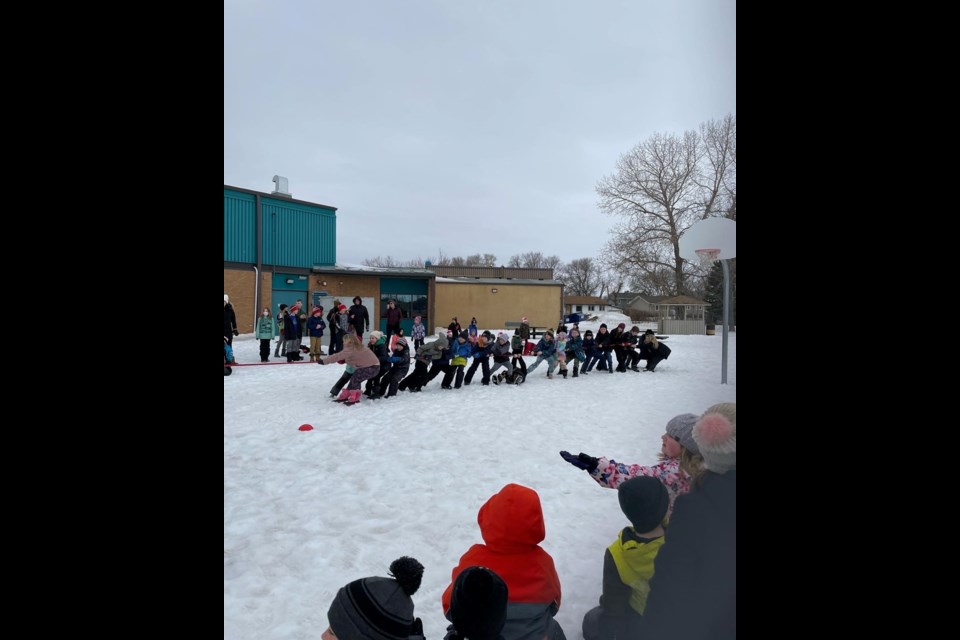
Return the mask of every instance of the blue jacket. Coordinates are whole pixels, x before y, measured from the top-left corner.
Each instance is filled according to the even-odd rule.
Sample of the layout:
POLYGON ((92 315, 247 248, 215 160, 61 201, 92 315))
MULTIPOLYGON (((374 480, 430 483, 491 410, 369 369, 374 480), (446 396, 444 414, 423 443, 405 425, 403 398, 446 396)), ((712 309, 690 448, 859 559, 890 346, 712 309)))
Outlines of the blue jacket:
POLYGON ((311 316, 307 322, 307 326, 310 337, 322 337, 326 324, 321 316, 311 316))
POLYGON ((538 352, 546 358, 553 357, 556 351, 556 343, 552 340, 548 341, 544 338, 541 338, 533 351, 538 352))
POLYGON ((469 342, 459 343, 459 340, 454 340, 453 345, 450 350, 450 357, 452 358, 458 356, 466 358, 470 357, 473 346, 469 342))

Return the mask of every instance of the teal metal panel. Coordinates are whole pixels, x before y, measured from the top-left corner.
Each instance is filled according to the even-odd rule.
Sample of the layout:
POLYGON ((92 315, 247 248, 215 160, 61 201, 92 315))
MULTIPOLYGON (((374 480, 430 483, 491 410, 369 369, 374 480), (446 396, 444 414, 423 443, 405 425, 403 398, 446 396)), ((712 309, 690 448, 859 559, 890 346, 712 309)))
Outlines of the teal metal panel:
POLYGON ((314 266, 333 266, 336 261, 336 218, 334 209, 318 206, 313 206, 264 197, 261 201, 264 227, 263 244, 263 263, 293 267, 310 268, 314 266))
POLYGON ((224 261, 242 262, 256 264, 256 208, 255 195, 224 189, 224 261))
MULTIPOLYGON (((297 299, 303 300, 305 306, 309 304, 308 297, 305 291, 300 291, 281 288, 283 289, 275 289, 272 293, 272 298, 274 302, 274 306, 273 313, 275 317, 279 310, 279 305, 282 303, 286 304, 288 307, 294 304, 297 299)), ((279 328, 275 326, 275 335, 279 335, 279 328)), ((309 313, 309 306, 306 311, 309 313)), ((273 281, 276 282, 276 276, 273 281)), ((295 279, 297 276, 293 276, 295 279)))
MULTIPOLYGON (((309 276, 301 274, 287 274, 275 272, 272 278, 272 287, 274 291, 278 291, 282 290, 289 291, 306 292, 309 288, 309 276)), ((308 298, 303 297, 305 304, 308 298)))

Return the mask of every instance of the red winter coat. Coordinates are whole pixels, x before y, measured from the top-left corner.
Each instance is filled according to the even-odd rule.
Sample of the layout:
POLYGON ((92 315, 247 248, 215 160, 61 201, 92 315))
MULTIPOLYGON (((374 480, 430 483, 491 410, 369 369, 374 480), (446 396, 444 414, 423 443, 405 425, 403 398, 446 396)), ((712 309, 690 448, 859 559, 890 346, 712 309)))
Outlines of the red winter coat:
MULTIPOLYGON (((479 510, 478 522, 485 544, 474 544, 461 558, 459 563, 452 571, 451 582, 442 595, 442 605, 445 616, 450 609, 453 584, 460 572, 469 567, 477 565, 489 568, 498 574, 508 586, 508 625, 521 623, 518 617, 526 617, 524 628, 534 621, 529 618, 532 611, 538 611, 539 625, 546 624, 546 619, 555 615, 561 604, 561 585, 551 556, 538 545, 546 537, 542 510, 538 494, 532 489, 511 483, 489 499, 479 510)), ((503 635, 508 638, 508 630, 505 626, 503 635)))

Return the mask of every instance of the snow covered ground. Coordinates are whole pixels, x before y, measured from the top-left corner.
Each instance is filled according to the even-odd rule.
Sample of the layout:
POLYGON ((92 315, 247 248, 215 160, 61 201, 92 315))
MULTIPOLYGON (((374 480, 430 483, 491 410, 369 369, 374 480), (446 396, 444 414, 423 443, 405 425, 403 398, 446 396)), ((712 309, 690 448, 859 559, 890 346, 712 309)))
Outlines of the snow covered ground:
MULTIPOLYGON (((391 561, 405 554, 419 559, 426 568, 421 588, 413 597, 428 640, 442 639, 446 626, 439 599, 461 554, 481 539, 475 516, 482 503, 509 482, 530 486, 540 494, 546 525, 545 550, 553 556, 564 591, 558 619, 570 639, 580 638, 582 615, 596 604, 601 591, 603 552, 627 521, 619 509, 616 492, 599 487, 588 475, 560 459, 560 449, 644 464, 655 463, 666 421, 682 412, 700 413, 715 402, 736 401, 736 333, 729 333, 728 385, 721 385, 721 329, 716 336, 672 336, 666 341, 673 353, 651 373, 593 373, 574 379, 547 379, 545 363, 522 386, 480 386, 480 370, 471 385, 458 390, 441 390, 438 377, 421 392, 350 406, 334 403, 327 392, 344 370, 341 365, 319 366, 309 363, 234 368, 234 375, 224 378, 224 639, 317 639, 327 627, 326 612, 338 588, 357 578, 385 574, 391 561), (305 422, 316 429, 298 431, 305 422)), ((258 341, 247 334, 233 340, 238 363, 259 363, 258 341)), ((581 330, 597 330, 602 320, 611 328, 630 319, 620 314, 601 314, 599 321, 580 324, 581 330)))

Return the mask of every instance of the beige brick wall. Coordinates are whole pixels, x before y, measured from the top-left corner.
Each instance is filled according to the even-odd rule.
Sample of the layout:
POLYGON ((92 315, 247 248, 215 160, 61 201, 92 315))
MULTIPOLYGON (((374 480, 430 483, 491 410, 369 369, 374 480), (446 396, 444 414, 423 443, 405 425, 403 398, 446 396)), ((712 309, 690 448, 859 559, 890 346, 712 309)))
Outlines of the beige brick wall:
POLYGON ((481 284, 436 282, 436 326, 447 327, 454 315, 465 329, 469 325, 471 317, 475 316, 481 328, 504 328, 507 321, 520 321, 521 317, 527 316, 531 326, 554 328, 558 324, 561 313, 561 286, 512 284, 506 281, 496 284, 481 284))
POLYGON ((253 332, 253 323, 255 312, 255 273, 253 269, 241 270, 224 269, 224 292, 228 295, 236 313, 238 330, 241 334, 253 332))

